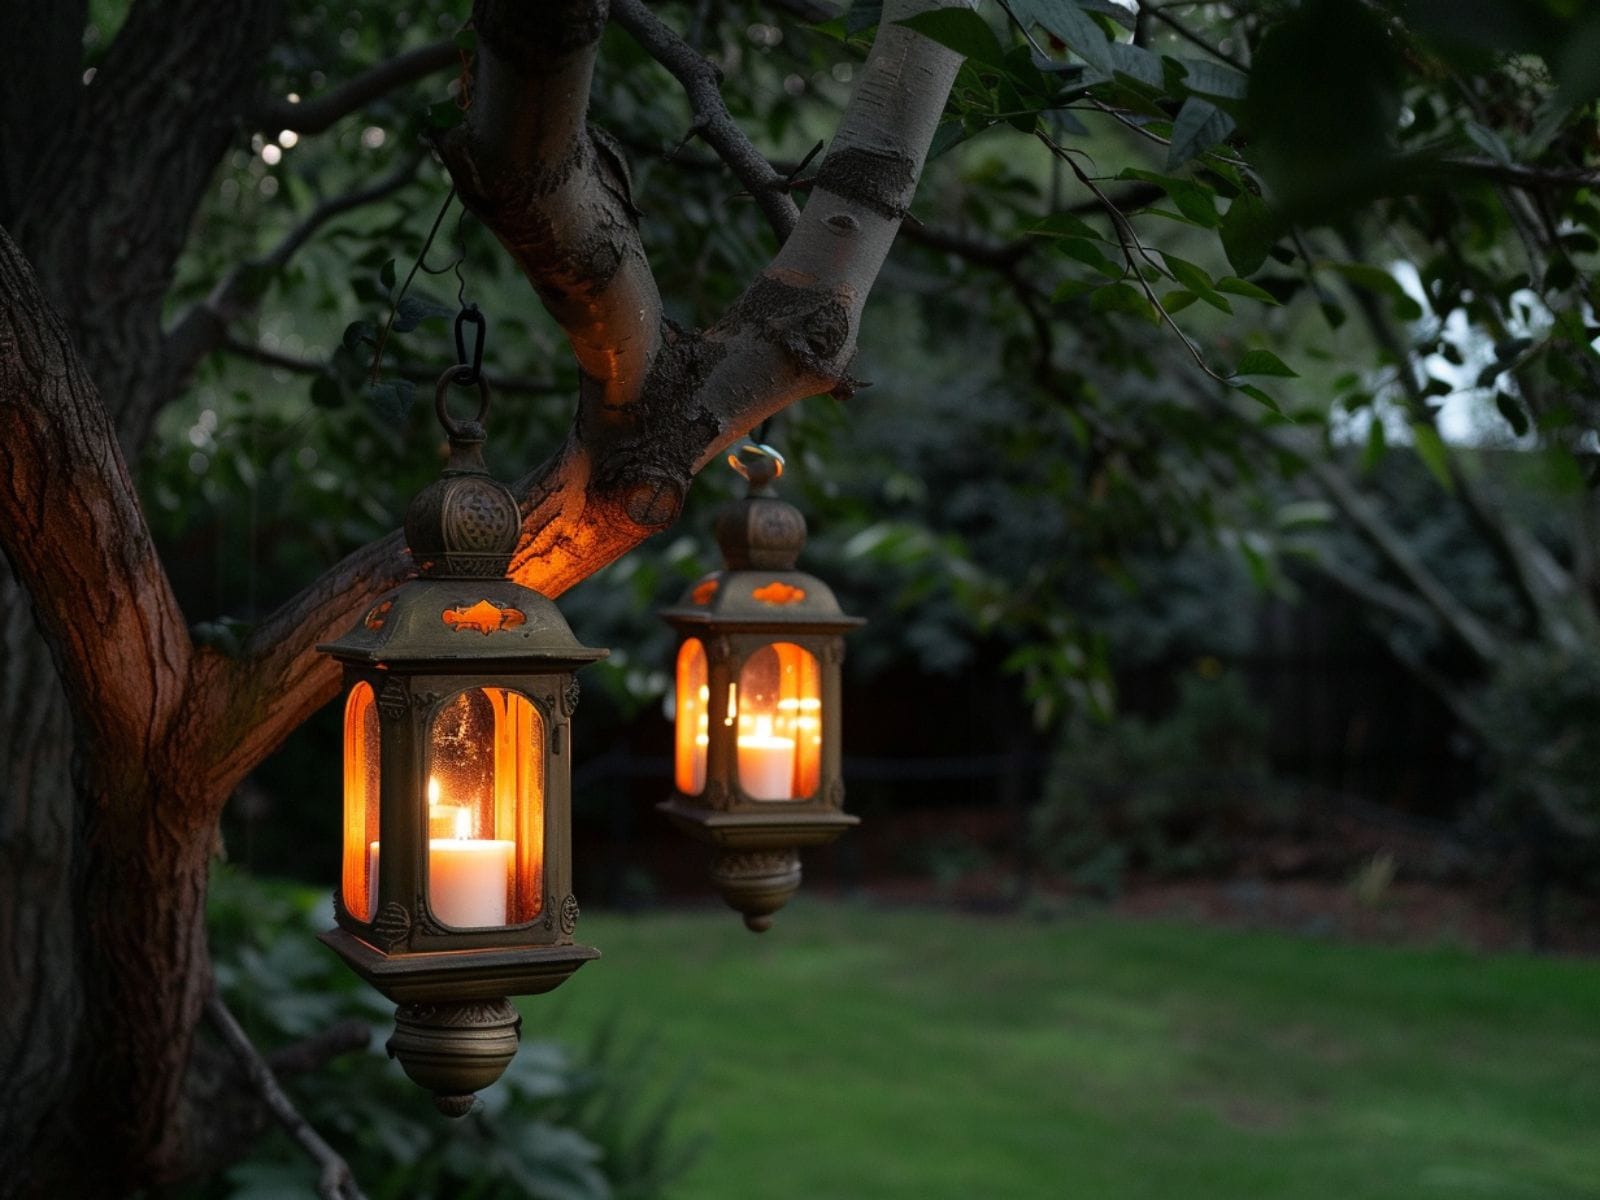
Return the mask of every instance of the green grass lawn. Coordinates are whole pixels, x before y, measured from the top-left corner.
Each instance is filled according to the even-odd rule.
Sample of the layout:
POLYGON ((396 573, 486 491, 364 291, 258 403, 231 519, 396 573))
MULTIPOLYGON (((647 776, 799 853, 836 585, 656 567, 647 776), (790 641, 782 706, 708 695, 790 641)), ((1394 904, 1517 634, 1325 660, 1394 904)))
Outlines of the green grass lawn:
POLYGON ((1366 947, 1102 917, 1037 922, 799 902, 763 937, 747 933, 732 912, 584 917, 578 935, 605 953, 550 997, 524 1003, 528 1036, 586 1037, 611 1018, 628 1034, 652 1033, 664 1063, 689 1067, 678 1129, 709 1141, 671 1200, 968 1200, 1362 1198, 1600 1198, 1600 964, 1366 947))

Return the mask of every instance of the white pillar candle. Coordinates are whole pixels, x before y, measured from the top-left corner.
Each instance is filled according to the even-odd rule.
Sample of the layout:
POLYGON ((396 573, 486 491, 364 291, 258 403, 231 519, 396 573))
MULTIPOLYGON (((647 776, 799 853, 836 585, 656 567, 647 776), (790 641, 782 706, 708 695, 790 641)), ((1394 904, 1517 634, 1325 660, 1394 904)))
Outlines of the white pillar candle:
POLYGON ((740 736, 737 740, 737 756, 740 785, 751 798, 766 800, 786 800, 792 798, 795 743, 793 739, 760 732, 740 736))
MULTIPOLYGON (((505 925, 507 916, 506 899, 515 846, 511 840, 432 838, 429 842, 428 867, 428 904, 434 916, 446 925, 465 928, 505 925)), ((380 842, 369 844, 369 915, 376 905, 380 842)))

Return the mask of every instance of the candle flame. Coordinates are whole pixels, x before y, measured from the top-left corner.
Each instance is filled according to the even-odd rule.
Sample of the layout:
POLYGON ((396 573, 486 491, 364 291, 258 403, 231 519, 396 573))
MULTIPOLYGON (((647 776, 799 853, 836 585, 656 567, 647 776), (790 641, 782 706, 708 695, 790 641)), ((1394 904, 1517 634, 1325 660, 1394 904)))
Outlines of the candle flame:
POLYGON ((439 782, 435 776, 430 776, 427 783, 427 796, 429 807, 436 807, 439 803, 441 794, 441 790, 439 782))
POLYGON ((773 737, 773 718, 769 715, 761 714, 754 717, 754 737, 768 739, 773 737))
POLYGON ((469 810, 465 807, 458 807, 455 819, 455 835, 457 839, 466 840, 471 837, 470 816, 469 810))

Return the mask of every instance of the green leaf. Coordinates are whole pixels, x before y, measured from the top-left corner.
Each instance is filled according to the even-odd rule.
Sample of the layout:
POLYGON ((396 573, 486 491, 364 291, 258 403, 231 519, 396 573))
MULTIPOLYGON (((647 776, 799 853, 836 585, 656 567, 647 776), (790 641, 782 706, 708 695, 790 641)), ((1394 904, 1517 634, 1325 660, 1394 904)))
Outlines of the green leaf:
POLYGON ((342 337, 342 345, 351 350, 358 350, 364 345, 375 345, 377 338, 377 329, 373 322, 365 320, 358 320, 347 326, 342 337))
POLYGON ((1162 257, 1168 270, 1177 281, 1197 294, 1201 294, 1212 291, 1214 286, 1208 274, 1197 265, 1165 251, 1161 251, 1162 257))
POLYGON ((1234 276, 1226 276, 1216 281, 1215 285, 1218 291, 1253 299, 1272 306, 1281 306, 1281 302, 1268 291, 1252 283, 1234 276))
POLYGON ((1165 80, 1159 57, 1142 47, 1127 43, 1111 41, 1106 44, 1113 71, 1154 88, 1161 89, 1165 80))
POLYGON ((1079 238, 1063 238, 1058 243, 1058 247, 1063 254, 1092 268, 1110 279, 1121 279, 1126 272, 1123 264, 1114 262, 1107 258, 1093 242, 1079 238))
POLYGON ((1260 348, 1249 351, 1243 356, 1234 372, 1234 376, 1257 376, 1298 377, 1296 372, 1289 367, 1272 352, 1260 348))
POLYGON ((1000 42, 985 20, 967 8, 942 8, 919 13, 897 23, 915 31, 977 63, 998 68, 1004 56, 1000 42))
POLYGON ((1025 226, 1022 232, 1047 237, 1076 237, 1097 240, 1106 240, 1091 225, 1070 213, 1061 210, 1025 226))
POLYGON ((387 290, 393 289, 396 283, 396 260, 391 256, 382 265, 379 271, 379 280, 382 287, 387 290))
POLYGON ((1372 264, 1357 262, 1329 262, 1322 265, 1337 272, 1352 283, 1378 294, 1389 298, 1396 316, 1403 320, 1413 321, 1421 319, 1423 311, 1420 305, 1388 271, 1372 264))
POLYGON ((1140 317, 1154 325, 1159 325, 1161 318, 1142 290, 1130 284, 1123 282, 1100 287, 1091 298, 1091 308, 1100 312, 1121 312, 1140 317))
POLYGON ((1271 395, 1255 385, 1249 384, 1239 384, 1234 384, 1237 390, 1260 403, 1271 411, 1281 415, 1282 411, 1277 402, 1271 395))
POLYGON ((1259 196, 1248 190, 1242 190, 1233 200, 1220 222, 1219 233, 1223 248, 1230 264, 1240 277, 1250 276, 1262 266, 1278 236, 1277 223, 1269 207, 1259 196))
POLYGON ((465 28, 454 33, 454 43, 458 50, 471 54, 476 50, 477 39, 475 29, 465 28))
POLYGON ((1012 9, 1023 24, 1037 23, 1064 42, 1089 63, 1100 70, 1110 73, 1114 68, 1106 34, 1073 0, 1013 0, 1012 9))
POLYGON ((415 386, 410 380, 396 379, 382 381, 368 386, 367 394, 369 402, 377 414, 387 422, 398 423, 407 415, 415 399, 415 386))
POLYGON ((1503 391, 1497 391, 1495 397, 1496 407, 1511 427, 1514 435, 1520 438, 1526 435, 1530 427, 1527 415, 1515 398, 1503 391))
POLYGON ((1193 292, 1186 290, 1174 290, 1162 297, 1162 305, 1168 314, 1172 315, 1182 311, 1197 300, 1198 296, 1193 292))
POLYGON ((1167 170, 1174 170, 1205 152, 1228 136, 1236 126, 1233 118, 1210 103, 1196 97, 1189 97, 1184 102, 1174 122, 1166 163, 1167 170))
POLYGON ((847 35, 857 35, 878 25, 881 20, 882 5, 881 0, 855 0, 843 16, 842 22, 847 35))
POLYGON ((415 329, 422 321, 435 318, 452 316, 456 311, 455 307, 418 292, 412 292, 401 298, 396 307, 392 327, 395 332, 402 333, 415 329))
POLYGON ((1430 424, 1419 422, 1411 426, 1414 445, 1421 460, 1446 491, 1453 491, 1448 452, 1436 429, 1430 424))
POLYGON ((1179 57, 1174 60, 1184 68, 1185 73, 1183 82, 1191 91, 1226 99, 1244 99, 1248 89, 1248 77, 1235 69, 1212 61, 1179 57))
POLYGON ((1119 173, 1118 179, 1131 179, 1154 183, 1165 191, 1185 217, 1199 225, 1208 228, 1217 228, 1219 219, 1217 215, 1213 190, 1193 181, 1142 170, 1129 168, 1119 173))

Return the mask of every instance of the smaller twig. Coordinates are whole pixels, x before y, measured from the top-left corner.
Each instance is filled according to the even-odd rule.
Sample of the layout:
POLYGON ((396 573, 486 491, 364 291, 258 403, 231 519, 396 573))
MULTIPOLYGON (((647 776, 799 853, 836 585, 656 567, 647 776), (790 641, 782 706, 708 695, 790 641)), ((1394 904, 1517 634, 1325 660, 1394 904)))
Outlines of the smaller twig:
POLYGON ((1160 6, 1140 0, 1139 7, 1142 12, 1148 13, 1175 31, 1179 36, 1223 62, 1242 72, 1248 72, 1249 66, 1242 60, 1213 45, 1165 11, 1166 6, 1160 6))
POLYGON ((347 1018, 308 1038, 275 1051, 266 1057, 267 1064, 274 1074, 279 1077, 315 1072, 334 1059, 367 1047, 371 1039, 371 1029, 368 1024, 354 1018, 347 1018))
POLYGON ((612 0, 610 16, 678 80, 690 102, 693 118, 691 134, 698 134, 722 159, 757 202, 780 241, 786 240, 798 222, 799 210, 773 165, 757 150, 732 118, 720 93, 721 75, 715 66, 680 37, 639 0, 612 0))
POLYGON ((296 103, 275 99, 263 102, 253 115, 253 123, 259 128, 270 130, 288 129, 303 135, 320 133, 345 116, 387 93, 460 61, 460 54, 453 39, 443 39, 399 55, 368 70, 307 101, 296 103))
MULTIPOLYGON (((296 356, 230 337, 218 348, 226 353, 267 366, 305 375, 325 375, 331 369, 326 361, 296 356)), ((548 395, 569 393, 572 387, 556 380, 519 376, 493 375, 485 371, 484 380, 495 392, 510 395, 548 395)), ((400 377, 415 382, 431 382, 437 378, 437 369, 401 363, 390 367, 391 371, 400 377)))
POLYGON ((324 1140, 301 1114, 279 1084, 271 1068, 218 995, 213 991, 206 1004, 207 1015, 237 1059, 247 1078, 257 1091, 274 1117, 320 1168, 317 1191, 324 1200, 366 1200, 346 1161, 324 1140))
POLYGON ((451 203, 456 199, 456 189, 453 183, 433 222, 422 248, 391 303, 384 325, 377 339, 369 372, 369 381, 376 385, 380 380, 384 352, 399 306, 423 264, 451 203))
POLYGON ((1135 253, 1160 270, 1138 237, 1127 217, 1076 162, 1068 151, 1044 133, 1035 134, 1061 161, 1065 161, 1075 176, 1092 194, 1109 217, 1123 255, 1128 272, 1133 276, 1148 301, 1181 342, 1200 370, 1212 380, 1231 388, 1233 383, 1211 368, 1198 348, 1166 309, 1138 266, 1135 253))
POLYGON ((228 328, 255 308, 262 290, 261 281, 281 269, 327 222, 354 209, 383 200, 411 182, 423 158, 415 153, 404 158, 391 173, 372 184, 323 200, 301 221, 288 231, 267 254, 231 268, 217 283, 203 300, 191 306, 174 324, 163 340, 163 362, 171 380, 184 380, 203 357, 225 342, 228 328))

